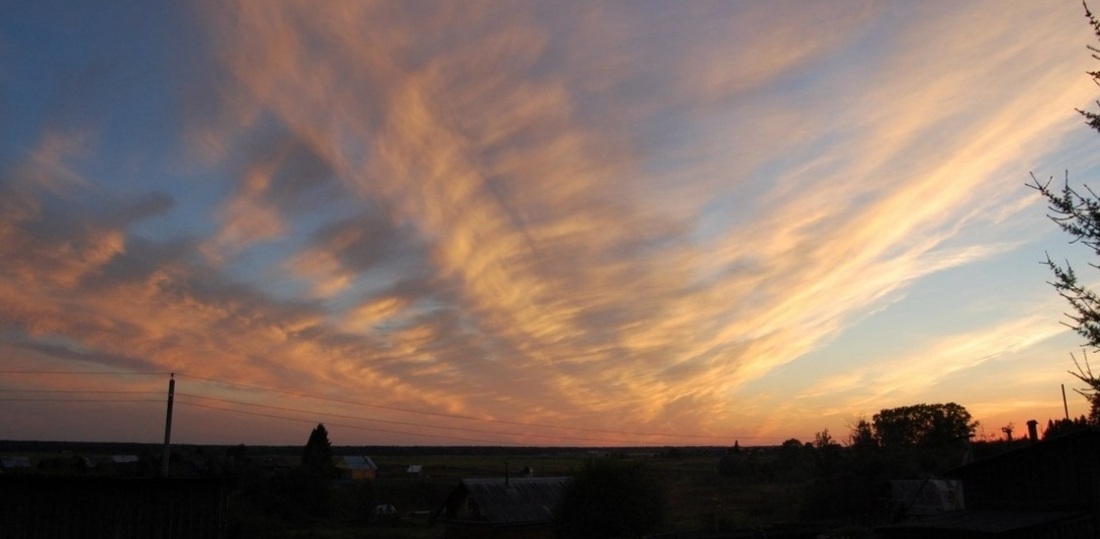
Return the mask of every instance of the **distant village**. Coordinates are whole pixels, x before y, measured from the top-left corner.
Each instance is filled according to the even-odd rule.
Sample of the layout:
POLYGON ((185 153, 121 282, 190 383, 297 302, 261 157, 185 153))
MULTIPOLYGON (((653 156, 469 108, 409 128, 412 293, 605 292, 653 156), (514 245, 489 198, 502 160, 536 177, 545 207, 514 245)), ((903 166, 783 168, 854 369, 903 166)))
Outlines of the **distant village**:
POLYGON ((172 448, 166 467, 157 445, 0 441, 1 537, 168 537, 175 538, 312 537, 530 538, 534 537, 827 538, 1098 537, 1100 517, 1100 431, 1082 419, 1051 421, 1043 431, 1032 421, 1026 435, 995 440, 934 439, 934 428, 907 442, 891 440, 881 424, 863 440, 858 426, 841 442, 824 430, 811 441, 790 440, 778 446, 678 447, 649 448, 345 447, 330 444, 320 424, 304 447, 182 446, 172 448))

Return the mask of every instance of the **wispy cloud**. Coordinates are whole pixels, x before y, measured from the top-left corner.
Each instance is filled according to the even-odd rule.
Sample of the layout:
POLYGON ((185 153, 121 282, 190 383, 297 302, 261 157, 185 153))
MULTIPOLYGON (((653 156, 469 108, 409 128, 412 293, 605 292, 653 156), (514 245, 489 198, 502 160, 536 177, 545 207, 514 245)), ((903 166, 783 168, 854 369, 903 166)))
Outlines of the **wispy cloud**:
MULTIPOLYGON (((510 420, 713 434, 798 407, 755 413, 728 403, 773 372, 825 346, 872 314, 903 302, 914 284, 1012 252, 1020 247, 1024 163, 1054 151, 1092 91, 1076 58, 1088 34, 1069 32, 1080 16, 1039 5, 1002 9, 852 2, 847 6, 622 4, 543 6, 518 2, 427 5, 351 2, 318 8, 309 2, 203 4, 199 17, 213 58, 203 58, 211 79, 184 92, 180 158, 203 196, 155 182, 142 196, 121 197, 127 186, 76 160, 89 146, 53 118, 51 131, 4 173, 0 206, 0 321, 30 342, 64 335, 75 360, 122 366, 126 357, 157 368, 313 391, 347 391, 372 395, 379 402, 510 420), (201 222, 182 236, 151 233, 156 218, 201 222)), ((835 402, 835 406, 873 406, 893 395, 918 395, 937 380, 990 360, 977 349, 1029 346, 1051 335, 1031 315, 992 321, 978 334, 947 335, 926 350, 868 367, 840 366, 802 392, 806 400, 850 392, 856 384, 884 388, 835 402)))

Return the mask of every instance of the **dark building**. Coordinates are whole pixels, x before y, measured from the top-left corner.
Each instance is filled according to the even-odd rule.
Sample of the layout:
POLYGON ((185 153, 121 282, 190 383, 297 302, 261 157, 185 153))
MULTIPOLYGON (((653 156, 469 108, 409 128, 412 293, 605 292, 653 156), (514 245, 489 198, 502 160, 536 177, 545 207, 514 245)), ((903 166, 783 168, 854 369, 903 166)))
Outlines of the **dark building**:
POLYGON ((552 522, 558 505, 571 477, 550 477, 542 478, 522 477, 515 478, 463 479, 436 514, 436 521, 444 525, 444 537, 448 539, 465 538, 493 538, 536 539, 553 537, 552 522))
POLYGON ((949 475, 962 480, 966 510, 943 513, 920 520, 881 527, 879 531, 882 537, 891 539, 928 538, 1069 539, 1096 538, 1100 529, 1100 430, 1090 429, 1039 442, 971 463, 952 471, 949 475))

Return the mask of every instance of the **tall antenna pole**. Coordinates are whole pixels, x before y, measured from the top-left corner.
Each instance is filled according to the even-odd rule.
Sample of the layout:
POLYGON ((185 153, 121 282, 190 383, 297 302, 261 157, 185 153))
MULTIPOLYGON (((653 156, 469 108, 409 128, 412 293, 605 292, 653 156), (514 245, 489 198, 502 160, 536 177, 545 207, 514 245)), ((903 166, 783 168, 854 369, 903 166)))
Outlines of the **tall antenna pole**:
POLYGON ((1068 406, 1064 384, 1061 384, 1061 388, 1063 400, 1065 419, 1067 420, 1069 419, 1068 406))
POLYGON ((173 407, 175 381, 174 380, 174 373, 171 373, 168 389, 167 412, 165 426, 164 444, 162 455, 162 463, 161 476, 168 477, 169 471, 171 430, 173 407))

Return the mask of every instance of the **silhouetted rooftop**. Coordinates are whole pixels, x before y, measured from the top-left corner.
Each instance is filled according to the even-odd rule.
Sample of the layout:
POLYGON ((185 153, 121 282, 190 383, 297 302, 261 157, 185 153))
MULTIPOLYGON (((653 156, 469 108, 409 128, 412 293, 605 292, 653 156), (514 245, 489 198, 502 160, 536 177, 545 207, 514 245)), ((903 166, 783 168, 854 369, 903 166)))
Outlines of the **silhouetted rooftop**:
POLYGON ((463 479, 438 514, 441 519, 484 522, 492 526, 503 526, 550 522, 562 495, 572 478, 566 477, 522 478, 491 478, 463 479))

